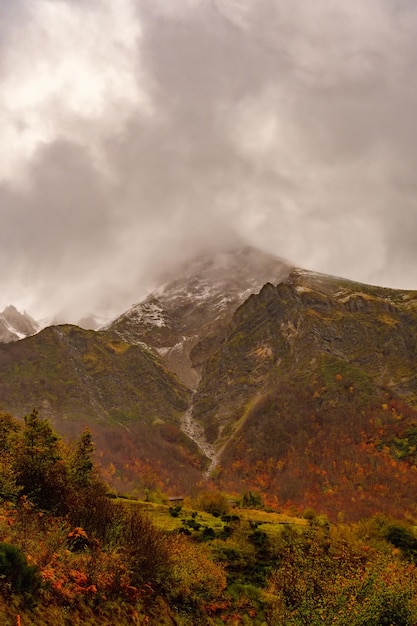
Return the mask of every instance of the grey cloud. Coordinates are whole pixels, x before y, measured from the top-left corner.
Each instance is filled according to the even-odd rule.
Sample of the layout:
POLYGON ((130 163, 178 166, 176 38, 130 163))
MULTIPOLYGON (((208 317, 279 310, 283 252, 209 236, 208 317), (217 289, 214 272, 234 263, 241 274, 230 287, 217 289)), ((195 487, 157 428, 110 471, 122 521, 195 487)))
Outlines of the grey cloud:
MULTIPOLYGON (((3 282, 23 286, 31 292, 34 309, 65 307, 74 317, 102 307, 116 313, 143 295, 159 269, 203 247, 240 236, 299 265, 380 284, 415 288, 417 210, 415 204, 417 152, 415 116, 417 93, 414 79, 417 56, 417 10, 411 2, 353 2, 264 0, 241 3, 223 0, 178 0, 174 3, 147 0, 134 3, 142 34, 135 51, 137 74, 132 77, 146 93, 152 108, 146 116, 138 104, 116 124, 113 111, 101 112, 98 162, 80 128, 88 128, 88 119, 75 115, 63 138, 58 135, 36 154, 29 167, 29 185, 22 188, 9 183, 0 189, 0 207, 3 225, 1 274, 3 282)), ((119 11, 130 5, 129 0, 118 0, 119 11)), ((59 130, 59 110, 50 109, 59 130)), ((91 12, 106 2, 88 3, 91 12)))
POLYGON ((106 223, 111 215, 105 196, 102 180, 98 181, 84 148, 72 145, 66 142, 56 142, 45 148, 37 157, 32 170, 33 182, 23 189, 3 188, 1 201, 6 228, 3 232, 2 255, 10 255, 17 242, 23 252, 27 252, 41 266, 48 264, 62 251, 62 241, 77 242, 80 247, 86 244, 94 233, 94 227, 97 226, 96 235, 106 229, 106 223))
MULTIPOLYGON (((85 149, 63 142, 57 142, 45 148, 35 161, 32 172, 34 182, 23 190, 4 186, 0 191, 1 218, 3 226, 0 238, 0 273, 5 287, 12 273, 18 274, 22 291, 21 298, 26 300, 28 290, 34 289, 36 296, 58 311, 63 307, 71 308, 71 298, 86 278, 94 278, 94 269, 103 265, 103 258, 117 253, 117 246, 113 236, 116 232, 114 207, 106 196, 106 187, 92 167, 85 149)), ((93 280, 91 287, 93 291, 98 287, 93 280)), ((48 313, 42 307, 42 315, 48 313)))
MULTIPOLYGON (((324 23, 324 31, 311 29, 311 23, 297 25, 297 15, 286 9, 287 3, 255 2, 244 16, 233 14, 233 3, 212 2, 185 18, 156 21, 149 30, 147 55, 160 91, 158 101, 164 103, 164 111, 171 115, 172 128, 165 129, 168 137, 175 136, 177 169, 182 169, 189 181, 198 179, 200 187, 206 191, 213 211, 219 198, 233 198, 232 217, 241 218, 258 211, 269 219, 263 221, 255 238, 260 244, 268 231, 268 247, 274 247, 273 230, 280 233, 275 239, 287 255, 293 253, 299 263, 315 257, 314 247, 328 248, 324 270, 331 271, 332 264, 343 269, 338 240, 346 236, 362 256, 359 278, 367 279, 366 239, 370 248, 375 240, 385 238, 386 246, 377 244, 379 275, 374 259, 370 258, 368 274, 384 281, 384 255, 390 255, 390 239, 385 236, 393 198, 398 199, 398 186, 390 180, 396 168, 404 172, 402 157, 410 152, 411 162, 415 163, 414 125, 412 121, 416 92, 409 88, 411 75, 407 77, 414 51, 411 31, 397 5, 374 5, 375 16, 365 8, 362 21, 350 11, 337 2, 332 19, 324 23), (230 130, 246 99, 253 99, 253 155, 234 142, 230 130), (257 136, 265 107, 283 128, 284 140, 278 135, 264 155, 259 154, 257 136), (302 42, 308 40, 312 61, 306 53, 297 55, 298 47, 291 41, 302 42), (297 220, 288 219, 285 207, 289 205, 297 220), (207 160, 214 144, 219 148, 212 161, 207 160), (329 224, 320 233, 320 213, 329 224), (218 187, 210 184, 219 170, 218 187), (285 133, 294 135, 293 145, 289 144, 285 133), (344 222, 346 231, 333 233, 344 222), (311 232, 318 232, 317 242, 309 236, 311 232), (406 22, 409 36, 403 37, 406 22), (208 20, 210 6, 215 10, 208 20), (339 215, 347 216, 341 223, 339 215)), ((188 198, 185 179, 179 185, 183 200, 188 198)), ((330 2, 321 2, 319 8, 331 9, 330 2)), ((175 166, 166 161, 166 166, 171 175, 175 166)), ((402 191, 406 202, 407 192, 403 180, 402 191)), ((353 268, 348 260, 345 274, 353 268)), ((298 2, 300 11, 308 4, 298 2)), ((411 173, 404 177, 411 183, 411 173)))

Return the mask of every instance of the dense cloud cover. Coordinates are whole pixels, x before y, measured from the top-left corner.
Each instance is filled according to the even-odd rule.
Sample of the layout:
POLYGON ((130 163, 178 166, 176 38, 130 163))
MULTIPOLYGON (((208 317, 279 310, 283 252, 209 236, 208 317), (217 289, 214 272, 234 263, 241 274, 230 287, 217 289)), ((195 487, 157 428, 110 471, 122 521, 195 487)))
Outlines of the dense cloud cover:
POLYGON ((412 0, 291 0, 36 0, 3 0, 0 5, 0 120, 3 134, 0 149, 0 309, 11 302, 38 317, 63 310, 72 320, 91 311, 116 314, 140 298, 152 283, 154 272, 235 233, 247 241, 303 267, 393 287, 417 288, 417 207, 416 203, 417 127, 414 116, 417 109, 417 6, 412 0))

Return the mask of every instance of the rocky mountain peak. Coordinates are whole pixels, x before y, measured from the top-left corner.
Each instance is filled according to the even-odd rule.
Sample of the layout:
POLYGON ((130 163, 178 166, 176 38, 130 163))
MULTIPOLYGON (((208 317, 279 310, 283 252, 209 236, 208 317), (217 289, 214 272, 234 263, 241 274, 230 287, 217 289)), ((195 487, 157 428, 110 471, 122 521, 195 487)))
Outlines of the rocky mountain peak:
POLYGON ((160 285, 142 301, 136 304, 106 327, 131 343, 145 343, 159 353, 169 367, 173 369, 187 385, 194 386, 198 377, 198 370, 209 354, 221 341, 224 329, 238 307, 252 294, 258 292, 266 282, 278 283, 288 276, 290 268, 282 259, 248 246, 241 246, 230 249, 221 249, 213 253, 205 252, 174 268, 160 278, 160 285))
POLYGON ((26 312, 20 313, 15 306, 9 304, 0 314, 0 342, 7 343, 7 342, 16 341, 34 334, 39 330, 39 326, 36 321, 31 318, 26 312))

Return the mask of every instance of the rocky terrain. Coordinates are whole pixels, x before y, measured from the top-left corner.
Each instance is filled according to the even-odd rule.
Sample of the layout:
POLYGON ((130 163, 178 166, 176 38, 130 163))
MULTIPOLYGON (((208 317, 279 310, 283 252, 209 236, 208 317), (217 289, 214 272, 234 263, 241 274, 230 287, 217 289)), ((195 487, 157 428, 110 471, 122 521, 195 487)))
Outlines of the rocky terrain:
POLYGON ((279 258, 249 247, 244 247, 200 256, 163 277, 161 286, 105 327, 130 343, 143 343, 152 348, 160 355, 165 364, 178 374, 186 385, 195 388, 198 382, 202 365, 210 354, 218 348, 235 311, 250 295, 258 292, 267 281, 278 283, 289 273, 289 266, 279 258))

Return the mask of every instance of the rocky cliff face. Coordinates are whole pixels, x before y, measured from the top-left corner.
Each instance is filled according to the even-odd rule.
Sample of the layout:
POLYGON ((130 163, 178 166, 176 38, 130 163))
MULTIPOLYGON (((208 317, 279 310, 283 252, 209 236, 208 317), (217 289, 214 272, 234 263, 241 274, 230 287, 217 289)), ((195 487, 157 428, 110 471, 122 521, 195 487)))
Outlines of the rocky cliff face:
POLYGON ((414 453, 413 434, 417 424, 417 292, 398 291, 369 286, 294 269, 285 281, 277 285, 266 284, 258 295, 253 295, 236 311, 223 343, 204 365, 200 384, 194 399, 193 417, 204 426, 207 439, 217 449, 220 459, 216 472, 217 480, 227 488, 260 488, 282 501, 306 501, 315 506, 323 506, 323 494, 333 494, 326 506, 344 509, 346 497, 364 499, 354 514, 364 514, 381 506, 379 493, 388 489, 384 482, 405 500, 415 498, 417 492, 412 470, 417 459, 414 453), (360 496, 349 493, 355 484, 360 496))
POLYGON ((228 329, 227 337, 217 351, 206 363, 195 400, 194 413, 205 425, 209 440, 220 445, 225 440, 224 429, 229 437, 234 426, 241 420, 247 407, 259 392, 273 388, 279 380, 304 377, 306 382, 317 375, 323 363, 329 360, 342 369, 351 368, 363 373, 363 377, 372 380, 372 385, 396 393, 413 406, 417 400, 417 378, 416 365, 417 343, 417 293, 383 289, 294 269, 286 280, 276 286, 267 283, 258 295, 251 296, 237 311, 228 329))
POLYGON ((288 275, 289 267, 281 259, 249 247, 234 250, 222 252, 193 259, 186 265, 176 269, 174 274, 166 276, 162 285, 141 302, 137 304, 106 327, 130 343, 144 343, 157 351, 167 366, 177 373, 187 386, 196 387, 202 365, 210 354, 217 349, 223 339, 226 328, 238 306, 252 294, 258 292, 266 281, 277 283, 288 275))

